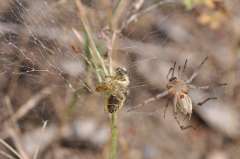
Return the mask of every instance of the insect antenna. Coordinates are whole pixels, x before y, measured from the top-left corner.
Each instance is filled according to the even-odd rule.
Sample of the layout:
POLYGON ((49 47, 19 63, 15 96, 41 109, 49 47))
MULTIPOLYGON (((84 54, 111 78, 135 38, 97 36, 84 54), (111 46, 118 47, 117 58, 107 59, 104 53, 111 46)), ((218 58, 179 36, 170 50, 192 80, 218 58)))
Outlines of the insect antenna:
POLYGON ((191 83, 194 79, 199 73, 201 68, 206 61, 207 61, 208 57, 208 56, 204 58, 204 59, 200 64, 195 71, 191 76, 186 82, 187 83, 191 83))

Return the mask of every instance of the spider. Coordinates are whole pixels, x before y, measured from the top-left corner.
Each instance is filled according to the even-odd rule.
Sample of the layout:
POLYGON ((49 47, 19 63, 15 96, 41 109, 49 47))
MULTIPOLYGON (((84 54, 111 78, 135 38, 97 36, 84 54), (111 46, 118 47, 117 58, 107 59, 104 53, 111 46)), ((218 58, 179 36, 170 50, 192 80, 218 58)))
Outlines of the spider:
MULTIPOLYGON (((178 125, 181 129, 181 130, 193 127, 191 125, 185 126, 181 124, 177 116, 178 112, 182 114, 190 120, 191 118, 193 106, 192 101, 189 95, 188 94, 190 90, 195 89, 206 90, 212 87, 208 86, 210 85, 202 86, 196 86, 190 83, 196 78, 199 73, 201 68, 204 64, 207 61, 208 57, 205 57, 198 67, 196 69, 194 73, 186 80, 182 80, 182 75, 185 71, 187 66, 187 59, 186 59, 182 69, 181 70, 181 66, 178 66, 178 70, 177 75, 175 75, 176 63, 175 61, 173 67, 170 68, 168 73, 167 76, 168 82, 166 86, 166 90, 158 94, 157 95, 146 100, 142 103, 138 105, 128 109, 127 111, 131 111, 143 106, 147 105, 147 104, 156 100, 164 97, 168 97, 166 108, 164 112, 164 118, 165 116, 165 112, 168 106, 169 100, 172 100, 173 106, 173 111, 174 117, 178 125), (168 76, 171 75, 170 77, 168 76)), ((217 99, 217 97, 209 97, 200 102, 196 104, 200 106, 202 105, 208 101, 217 99)), ((222 86, 227 85, 224 83, 222 84, 217 84, 218 86, 222 86)))
POLYGON ((105 109, 106 110, 110 113, 113 113, 119 110, 123 107, 125 100, 126 102, 126 97, 128 93, 129 79, 127 72, 128 71, 124 68, 118 67, 115 70, 114 75, 112 76, 106 76, 105 80, 96 87, 96 91, 99 92, 105 92, 107 95, 107 103, 105 109))

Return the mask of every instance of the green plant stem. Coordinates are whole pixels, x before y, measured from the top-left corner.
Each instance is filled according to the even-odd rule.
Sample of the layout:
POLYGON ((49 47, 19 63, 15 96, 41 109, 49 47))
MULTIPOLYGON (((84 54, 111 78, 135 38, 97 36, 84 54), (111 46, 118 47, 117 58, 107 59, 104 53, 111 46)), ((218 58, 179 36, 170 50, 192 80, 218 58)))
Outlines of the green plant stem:
POLYGON ((108 159, 116 159, 117 157, 117 143, 118 135, 117 120, 117 112, 115 112, 111 114, 111 143, 110 154, 110 158, 108 159))
POLYGON ((91 53, 93 58, 95 58, 100 64, 102 68, 105 75, 109 75, 109 73, 105 65, 103 58, 102 58, 100 53, 97 48, 93 37, 92 31, 90 27, 86 16, 85 9, 80 0, 76 0, 76 3, 78 8, 81 21, 84 27, 84 31, 85 30, 87 35, 89 39, 90 49, 91 47, 92 51, 91 53))

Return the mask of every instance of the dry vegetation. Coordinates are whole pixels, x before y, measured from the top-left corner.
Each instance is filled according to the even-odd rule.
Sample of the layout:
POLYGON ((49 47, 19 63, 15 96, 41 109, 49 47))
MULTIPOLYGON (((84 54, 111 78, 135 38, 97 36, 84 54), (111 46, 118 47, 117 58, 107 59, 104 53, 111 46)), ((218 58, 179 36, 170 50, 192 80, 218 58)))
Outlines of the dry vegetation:
MULTIPOLYGON (((240 88, 239 60, 240 50, 240 0, 161 0, 146 0, 122 1, 121 8, 116 11, 118 1, 104 0, 82 0, 88 22, 97 48, 108 64, 109 49, 111 54, 113 67, 121 66, 128 69, 130 80, 130 93, 123 109, 119 112, 118 119, 119 137, 118 158, 129 159, 231 159, 238 159, 240 155, 240 99, 238 88, 240 88), (203 67, 200 74, 193 83, 200 85, 228 82, 228 86, 224 88, 213 88, 208 91, 194 91, 190 93, 191 98, 197 102, 209 96, 217 96, 218 100, 209 102, 200 107, 195 107, 191 121, 182 121, 194 125, 197 129, 180 130, 172 114, 172 107, 168 107, 165 120, 163 116, 166 99, 161 99, 133 112, 127 112, 126 109, 138 104, 164 90, 167 82, 166 76, 174 61, 182 65, 187 57, 189 63, 185 74, 189 76, 205 56, 210 57, 203 67)), ((108 156, 111 135, 109 125, 108 113, 104 112, 104 100, 102 95, 94 90, 98 79, 88 60, 90 44, 81 21, 81 13, 74 0, 0 0, 0 120, 1 124, 0 133, 0 159, 11 158, 34 159, 63 159, 67 158, 102 159, 108 156), (6 143, 18 152, 10 151, 6 143)))

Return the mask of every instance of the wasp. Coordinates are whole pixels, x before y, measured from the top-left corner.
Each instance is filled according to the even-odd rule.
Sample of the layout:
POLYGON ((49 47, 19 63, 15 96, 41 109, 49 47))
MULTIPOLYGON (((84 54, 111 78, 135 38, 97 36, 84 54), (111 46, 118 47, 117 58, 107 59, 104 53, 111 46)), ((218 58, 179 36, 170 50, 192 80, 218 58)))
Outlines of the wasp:
MULTIPOLYGON (((166 109, 167 107, 170 99, 172 101, 173 107, 173 111, 174 117, 177 123, 182 130, 185 129, 192 127, 191 125, 185 126, 181 124, 177 116, 177 112, 182 114, 190 120, 193 110, 193 103, 190 96, 189 95, 189 91, 193 89, 195 89, 206 90, 211 88, 210 85, 202 86, 196 86, 190 83, 196 78, 205 62, 207 61, 208 57, 205 57, 201 63, 198 66, 191 76, 186 80, 182 79, 182 75, 185 71, 187 66, 187 58, 183 66, 184 67, 178 66, 177 74, 175 74, 176 72, 176 63, 175 61, 173 67, 170 68, 168 73, 167 76, 168 82, 166 86, 166 90, 158 94, 157 95, 146 100, 142 103, 138 105, 128 109, 127 111, 131 111, 138 108, 148 104, 149 103, 161 98, 166 97, 167 97, 167 104, 166 109)), ((202 105, 208 101, 211 100, 217 99, 217 97, 209 97, 200 102, 196 104, 200 106, 202 105)), ((222 86, 227 84, 226 83, 219 83, 218 86, 222 86)), ((164 111, 164 115, 165 117, 165 113, 164 111)))
POLYGON ((114 72, 114 75, 110 76, 106 76, 103 82, 98 85, 97 84, 96 91, 99 92, 105 92, 107 95, 107 101, 105 109, 106 110, 110 113, 113 113, 121 109, 123 106, 126 100, 126 96, 127 96, 129 92, 128 88, 130 81, 129 83, 129 79, 128 74, 126 69, 121 67, 117 67, 114 72))

